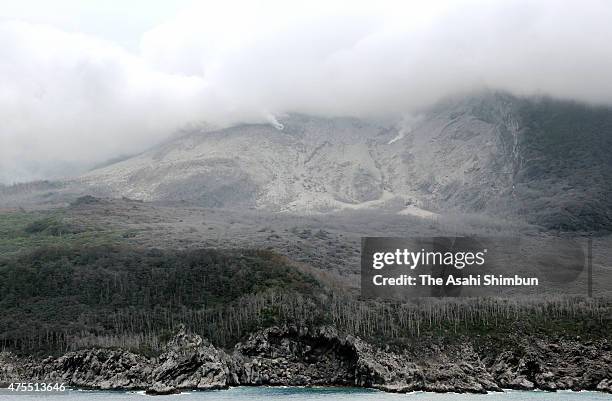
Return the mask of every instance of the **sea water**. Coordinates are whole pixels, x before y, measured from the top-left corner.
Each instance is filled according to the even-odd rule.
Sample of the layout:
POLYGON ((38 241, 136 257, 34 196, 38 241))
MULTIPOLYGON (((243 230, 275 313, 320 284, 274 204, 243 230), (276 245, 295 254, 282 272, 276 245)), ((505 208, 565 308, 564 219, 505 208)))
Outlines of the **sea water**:
POLYGON ((239 387, 226 390, 212 391, 189 391, 175 395, 150 397, 141 392, 67 390, 63 392, 39 393, 15 393, 5 389, 0 389, 0 400, 5 401, 13 400, 18 401, 34 400, 51 401, 77 401, 96 400, 105 401, 144 400, 148 399, 155 400, 171 399, 189 401, 257 401, 261 400, 320 401, 397 401, 401 400, 412 401, 452 401, 471 400, 494 401, 528 401, 532 400, 543 401, 572 400, 585 401, 612 400, 612 395, 598 392, 579 392, 563 391, 554 393, 539 391, 507 391, 503 393, 475 394, 463 394, 447 393, 443 394, 419 392, 404 394, 387 393, 369 389, 316 387, 312 388, 280 387, 239 387))

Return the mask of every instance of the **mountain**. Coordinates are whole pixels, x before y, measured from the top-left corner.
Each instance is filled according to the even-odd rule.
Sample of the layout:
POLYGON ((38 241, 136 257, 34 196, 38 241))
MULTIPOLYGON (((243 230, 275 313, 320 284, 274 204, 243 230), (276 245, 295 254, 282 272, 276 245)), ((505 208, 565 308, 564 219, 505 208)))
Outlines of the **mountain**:
POLYGON ((134 157, 92 171, 76 180, 98 194, 151 201, 186 201, 209 207, 266 209, 271 211, 324 212, 349 208, 388 208, 426 215, 430 212, 465 211, 520 216, 549 228, 565 230, 601 230, 612 226, 612 110, 545 98, 519 98, 504 93, 489 92, 448 99, 401 122, 291 115, 280 120, 282 127, 265 124, 247 124, 210 132, 196 130, 134 157))

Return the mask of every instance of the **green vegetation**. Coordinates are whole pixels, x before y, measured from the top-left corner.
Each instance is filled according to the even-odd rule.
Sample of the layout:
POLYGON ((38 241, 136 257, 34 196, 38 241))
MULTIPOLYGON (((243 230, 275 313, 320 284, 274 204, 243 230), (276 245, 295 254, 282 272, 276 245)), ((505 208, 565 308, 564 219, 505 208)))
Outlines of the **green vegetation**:
MULTIPOLYGON (((0 322, 0 343, 5 347, 20 349, 44 348, 54 342, 62 348, 76 337, 117 335, 158 334, 182 320, 188 319, 194 311, 211 311, 230 304, 247 294, 256 294, 272 290, 313 296, 317 285, 316 281, 291 267, 281 257, 268 251, 253 251, 243 250, 223 251, 205 250, 183 251, 142 250, 118 246, 80 247, 49 246, 0 261, 0 308, 3 312, 0 322)), ((194 316, 189 323, 198 321, 194 316)))
POLYGON ((562 297, 557 299, 426 299, 403 303, 360 300, 356 295, 344 290, 323 272, 295 263, 273 252, 241 249, 213 250, 202 249, 186 250, 143 249, 125 245, 125 233, 78 225, 60 211, 48 212, 2 214, 0 225, 0 350, 6 349, 24 354, 58 354, 71 349, 96 346, 125 348, 155 355, 180 323, 221 347, 230 347, 255 330, 277 324, 294 323, 308 325, 332 324, 342 331, 385 344, 403 344, 424 336, 440 336, 451 339, 465 335, 504 339, 517 333, 535 333, 603 338, 612 334, 612 304, 610 300, 562 297))
POLYGON ((464 299, 430 299, 409 303, 363 301, 341 291, 331 292, 310 275, 298 270, 284 258, 269 251, 237 250, 147 250, 118 246, 80 247, 56 247, 41 247, 29 253, 2 259, 0 266, 0 348, 26 353, 39 352, 60 352, 74 348, 96 346, 118 346, 151 353, 157 353, 165 340, 180 322, 220 346, 229 347, 253 331, 275 324, 295 323, 309 325, 332 324, 344 331, 378 342, 403 342, 421 336, 489 335, 501 338, 517 331, 606 337, 611 331, 610 313, 612 306, 609 301, 566 298, 544 300, 464 299))
POLYGON ((63 210, 54 210, 50 211, 30 212, 23 211, 0 213, 0 256, 7 256, 31 251, 40 247, 51 246, 94 246, 108 244, 117 244, 121 237, 120 233, 96 227, 79 226, 69 221, 63 210))
POLYGON ((48 218, 44 219, 36 220, 24 228, 25 233, 30 234, 38 234, 42 233, 54 236, 59 236, 71 234, 75 234, 79 232, 78 230, 74 228, 60 220, 52 218, 48 218))

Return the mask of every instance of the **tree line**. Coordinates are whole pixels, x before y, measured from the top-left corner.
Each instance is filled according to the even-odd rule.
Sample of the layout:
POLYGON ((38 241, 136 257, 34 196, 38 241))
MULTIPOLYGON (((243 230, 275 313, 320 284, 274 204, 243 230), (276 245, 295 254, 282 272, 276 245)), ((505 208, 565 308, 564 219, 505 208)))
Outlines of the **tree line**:
POLYGON ((124 246, 74 247, 41 247, 31 252, 0 259, 0 349, 27 354, 60 353, 84 347, 119 347, 156 355, 181 323, 218 346, 229 348, 256 330, 278 324, 321 325, 330 323, 342 331, 376 342, 406 341, 422 336, 510 332, 520 325, 523 330, 547 330, 610 335, 612 303, 607 299, 590 299, 575 297, 506 299, 492 298, 467 299, 459 298, 438 299, 430 298, 405 302, 387 302, 361 299, 355 294, 325 285, 323 276, 314 277, 304 269, 297 269, 284 258, 270 251, 238 250, 177 250, 139 249, 124 246))

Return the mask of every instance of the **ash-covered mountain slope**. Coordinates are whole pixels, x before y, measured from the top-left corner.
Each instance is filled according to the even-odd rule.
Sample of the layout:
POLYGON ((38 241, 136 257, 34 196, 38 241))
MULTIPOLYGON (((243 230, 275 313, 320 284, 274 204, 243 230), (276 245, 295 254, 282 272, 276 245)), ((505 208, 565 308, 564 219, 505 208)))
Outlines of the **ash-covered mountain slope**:
POLYGON ((97 193, 145 200, 187 201, 210 207, 267 209, 272 211, 323 212, 348 208, 395 208, 409 212, 454 210, 525 216, 528 220, 556 229, 598 230, 612 227, 612 110, 547 99, 525 99, 499 93, 486 93, 442 102, 421 114, 399 122, 376 122, 351 118, 323 118, 301 115, 291 115, 281 120, 283 128, 262 124, 243 125, 212 132, 195 131, 130 159, 89 172, 78 180, 97 193))

